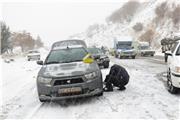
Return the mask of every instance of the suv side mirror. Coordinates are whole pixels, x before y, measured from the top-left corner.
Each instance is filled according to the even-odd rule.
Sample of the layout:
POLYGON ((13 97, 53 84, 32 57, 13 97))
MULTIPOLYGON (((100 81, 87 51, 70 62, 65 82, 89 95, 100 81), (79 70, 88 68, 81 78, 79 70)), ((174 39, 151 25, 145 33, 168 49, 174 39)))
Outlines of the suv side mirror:
POLYGON ((169 56, 173 56, 172 55, 171 51, 166 51, 165 54, 169 56))
POLYGON ((38 66, 39 65, 43 65, 43 61, 42 60, 38 60, 40 61, 37 61, 38 66))

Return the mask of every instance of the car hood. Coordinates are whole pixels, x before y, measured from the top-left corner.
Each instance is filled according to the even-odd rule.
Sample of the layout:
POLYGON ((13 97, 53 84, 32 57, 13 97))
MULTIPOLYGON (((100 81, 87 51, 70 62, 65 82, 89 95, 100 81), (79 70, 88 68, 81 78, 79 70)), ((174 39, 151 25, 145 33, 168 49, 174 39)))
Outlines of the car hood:
POLYGON ((96 67, 94 63, 90 64, 88 64, 81 62, 72 62, 74 63, 70 63, 54 64, 44 65, 41 69, 39 73, 39 75, 46 77, 60 77, 75 76, 83 75, 94 71, 96 70, 96 67))

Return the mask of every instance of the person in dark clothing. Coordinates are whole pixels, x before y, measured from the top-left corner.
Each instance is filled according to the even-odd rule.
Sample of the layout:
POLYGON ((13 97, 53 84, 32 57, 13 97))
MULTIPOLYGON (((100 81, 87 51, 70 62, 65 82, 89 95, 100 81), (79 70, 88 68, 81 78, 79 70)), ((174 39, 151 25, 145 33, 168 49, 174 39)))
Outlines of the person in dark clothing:
POLYGON ((127 85, 129 81, 129 75, 125 68, 124 68, 121 66, 116 64, 112 66, 110 70, 110 72, 106 77, 105 81, 103 82, 105 82, 105 86, 104 91, 113 91, 113 86, 118 87, 120 91, 121 90, 125 90, 125 88, 126 90, 125 85, 127 85))

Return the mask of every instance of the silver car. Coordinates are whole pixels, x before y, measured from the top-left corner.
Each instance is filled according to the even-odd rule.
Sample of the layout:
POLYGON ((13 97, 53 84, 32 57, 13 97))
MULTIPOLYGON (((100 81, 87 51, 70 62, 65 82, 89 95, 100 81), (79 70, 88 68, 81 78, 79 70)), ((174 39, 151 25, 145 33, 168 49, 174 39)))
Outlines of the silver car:
POLYGON ((40 52, 36 50, 29 50, 27 54, 27 59, 28 61, 33 60, 40 60, 40 52))
POLYGON ((75 98, 98 95, 99 96, 103 95, 103 89, 102 74, 97 64, 91 57, 92 56, 88 54, 87 49, 82 46, 78 45, 74 45, 72 46, 60 47, 56 47, 52 49, 44 62, 42 61, 37 61, 37 64, 42 65, 37 77, 37 87, 39 98, 40 101, 43 102, 53 100, 59 100, 71 98, 75 98))

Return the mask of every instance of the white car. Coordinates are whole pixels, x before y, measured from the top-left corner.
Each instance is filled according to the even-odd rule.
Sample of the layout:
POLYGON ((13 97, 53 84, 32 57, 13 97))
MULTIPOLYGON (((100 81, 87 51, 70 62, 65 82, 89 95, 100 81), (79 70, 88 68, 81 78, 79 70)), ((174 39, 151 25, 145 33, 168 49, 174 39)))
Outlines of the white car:
POLYGON ((168 56, 167 63, 168 67, 167 74, 167 80, 168 90, 169 92, 174 94, 178 92, 178 90, 180 87, 180 41, 177 41, 172 48, 171 51, 166 51, 166 53, 168 56))
POLYGON ((29 52, 28 50, 27 57, 28 62, 29 61, 33 59, 34 60, 40 60, 40 52, 36 50, 30 50, 29 52))

